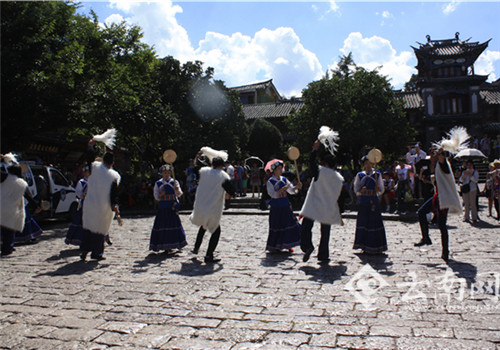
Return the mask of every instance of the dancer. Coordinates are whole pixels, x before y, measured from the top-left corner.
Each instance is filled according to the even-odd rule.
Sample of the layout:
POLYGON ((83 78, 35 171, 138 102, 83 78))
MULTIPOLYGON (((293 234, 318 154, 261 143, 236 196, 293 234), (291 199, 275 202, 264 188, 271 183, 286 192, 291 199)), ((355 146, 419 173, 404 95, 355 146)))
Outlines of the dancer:
MULTIPOLYGON (((105 260, 103 256, 105 236, 108 232, 115 213, 119 219, 119 213, 117 188, 121 178, 117 171, 112 169, 114 162, 114 157, 112 153, 106 152, 102 162, 96 161, 92 163, 91 174, 88 179, 88 188, 86 197, 83 206, 83 214, 82 218, 83 236, 81 247, 82 252, 81 256, 81 260, 85 260, 89 251, 91 253, 91 259, 100 260, 105 260)), ((88 154, 93 154, 94 139, 89 142, 90 149, 88 154)))
MULTIPOLYGON (((15 250, 13 247, 16 232, 23 231, 26 216, 25 205, 25 195, 32 203, 31 195, 29 191, 28 185, 22 177, 21 167, 19 165, 13 154, 10 153, 6 155, 1 155, 1 165, 0 184, 0 229, 1 251, 1 256, 5 256, 9 255, 15 250)), ((36 211, 41 211, 38 207, 36 211)))
POLYGON ((76 188, 76 196, 80 199, 79 208, 66 234, 65 243, 68 244, 80 246, 82 242, 83 230, 82 226, 83 208, 83 204, 87 193, 88 183, 88 178, 90 175, 90 166, 86 166, 82 169, 84 177, 78 181, 76 188))
POLYGON ((341 193, 344 179, 335 169, 336 165, 334 156, 330 154, 326 155, 323 159, 323 166, 316 164, 316 159, 318 151, 320 145, 320 141, 316 141, 313 145, 313 149, 310 155, 310 164, 309 169, 313 178, 300 214, 303 218, 301 232, 301 249, 304 253, 303 261, 307 262, 314 249, 312 242, 312 229, 315 220, 321 222, 321 237, 319 246, 318 261, 329 261, 329 242, 331 225, 336 224, 341 225, 341 217, 338 203, 338 199, 341 193))
POLYGON ((359 198, 359 203, 356 226, 355 240, 353 249, 362 249, 364 253, 373 254, 379 254, 387 250, 387 243, 385 229, 382 219, 379 196, 384 190, 384 185, 382 176, 379 171, 374 171, 373 166, 366 155, 361 160, 363 167, 363 171, 357 173, 354 182, 354 189, 359 198))
POLYGON ((457 191, 454 176, 451 167, 447 158, 449 154, 456 154, 462 149, 468 147, 466 142, 469 137, 464 127, 455 127, 448 133, 449 139, 444 139, 433 145, 437 149, 432 155, 430 169, 435 173, 435 192, 431 200, 426 201, 419 210, 419 223, 421 228, 422 240, 415 246, 420 246, 424 244, 432 244, 429 235, 429 224, 426 217, 427 213, 434 212, 441 233, 442 253, 441 258, 447 263, 449 259, 449 238, 447 226, 447 217, 449 212, 458 214, 462 214, 462 206, 460 198, 457 191))
POLYGON ((300 225, 297 219, 294 215, 287 197, 287 193, 294 194, 303 186, 300 182, 295 186, 285 177, 282 176, 284 164, 280 161, 277 161, 271 165, 273 175, 267 182, 267 191, 271 199, 270 204, 269 227, 269 233, 266 246, 266 250, 272 252, 278 252, 284 249, 289 249, 290 252, 293 252, 293 247, 300 245, 300 225))
POLYGON ((155 183, 154 190, 154 197, 159 203, 158 211, 154 221, 150 239, 149 250, 158 251, 163 250, 168 253, 171 249, 180 249, 187 245, 186 236, 177 212, 179 207, 179 199, 183 194, 178 181, 172 178, 172 168, 169 164, 161 166, 160 171, 162 178, 155 183))
POLYGON ((195 225, 200 226, 197 236, 193 251, 194 255, 198 253, 202 243, 206 230, 210 231, 211 235, 207 251, 204 259, 205 263, 215 263, 221 260, 214 258, 214 252, 218 244, 221 232, 220 221, 224 207, 225 197, 226 192, 232 196, 236 195, 229 176, 223 169, 225 160, 227 160, 227 153, 214 150, 208 147, 203 147, 196 157, 195 162, 196 166, 194 170, 199 180, 193 210, 189 220, 195 225), (202 156, 207 160, 202 168, 202 156), (211 163, 212 167, 207 165, 211 163))

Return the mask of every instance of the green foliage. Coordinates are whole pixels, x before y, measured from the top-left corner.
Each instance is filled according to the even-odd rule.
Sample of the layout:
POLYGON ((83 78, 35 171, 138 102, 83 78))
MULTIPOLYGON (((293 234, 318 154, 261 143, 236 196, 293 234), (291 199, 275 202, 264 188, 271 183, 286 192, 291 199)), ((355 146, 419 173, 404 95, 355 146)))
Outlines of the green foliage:
POLYGON ((386 78, 380 75, 375 71, 368 71, 355 65, 350 55, 342 57, 337 70, 332 71, 331 77, 327 76, 309 84, 303 95, 305 102, 304 109, 289 118, 290 129, 298 135, 299 148, 307 150, 318 135, 319 129, 322 125, 326 125, 339 132, 340 136, 338 156, 342 162, 356 161, 370 149, 376 147, 383 151, 385 158, 399 154, 405 150, 405 146, 413 133, 405 116, 401 102, 396 99, 389 83, 386 78))
POLYGON ((251 126, 248 148, 251 155, 259 157, 264 160, 268 160, 274 157, 281 155, 283 150, 283 141, 281 133, 279 129, 271 123, 263 119, 256 119, 251 126))
POLYGON ((136 172, 160 165, 162 152, 168 148, 176 149, 180 159, 193 157, 202 146, 208 145, 215 148, 228 150, 232 158, 241 156, 241 146, 247 143, 247 129, 238 97, 219 82, 213 81, 213 68, 203 70, 201 62, 189 62, 183 65, 171 57, 157 58, 153 49, 140 41, 143 35, 139 27, 128 26, 124 23, 101 27, 95 14, 91 18, 75 14, 78 4, 59 2, 1 2, 2 58, 1 62, 2 104, 2 151, 24 151, 35 133, 56 132, 69 140, 76 135, 92 136, 114 126, 118 131, 117 145, 125 149, 136 172))

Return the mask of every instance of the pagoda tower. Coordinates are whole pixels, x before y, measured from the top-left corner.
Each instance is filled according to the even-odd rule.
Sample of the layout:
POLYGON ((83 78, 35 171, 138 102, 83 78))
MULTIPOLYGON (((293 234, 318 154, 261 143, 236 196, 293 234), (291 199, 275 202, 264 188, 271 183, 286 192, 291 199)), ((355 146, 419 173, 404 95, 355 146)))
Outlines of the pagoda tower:
MULTIPOLYGON (((438 40, 432 40, 428 34, 426 44, 419 43, 419 48, 412 47, 419 63, 416 67, 418 71, 414 94, 418 94, 417 99, 419 110, 419 116, 413 119, 412 123, 426 140, 427 144, 438 139, 453 126, 458 125, 466 126, 470 133, 482 134, 481 125, 486 121, 481 109, 481 90, 483 89, 488 76, 474 74, 474 63, 487 47, 491 39, 483 43, 475 42, 470 42, 470 38, 462 42, 457 31, 454 39, 438 40)), ((404 98, 408 101, 411 96, 404 98)))

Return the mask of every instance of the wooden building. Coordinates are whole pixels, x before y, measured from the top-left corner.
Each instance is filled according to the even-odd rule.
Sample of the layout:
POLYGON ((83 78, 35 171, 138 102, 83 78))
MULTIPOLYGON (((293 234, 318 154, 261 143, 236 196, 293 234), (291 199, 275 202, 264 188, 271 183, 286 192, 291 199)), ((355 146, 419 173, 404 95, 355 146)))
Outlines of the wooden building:
POLYGON ((273 83, 271 79, 262 82, 231 88, 239 93, 240 99, 243 105, 243 110, 247 121, 251 122, 256 119, 264 119, 272 123, 281 130, 285 141, 294 139, 293 135, 289 135, 283 121, 293 112, 297 112, 302 108, 304 104, 303 100, 295 98, 289 99, 282 98, 273 83))
POLYGON ((411 125, 418 131, 420 140, 424 141, 427 147, 432 142, 440 139, 444 133, 456 125, 461 125, 467 128, 470 134, 479 138, 486 134, 493 138, 500 130, 500 91, 499 80, 493 83, 486 83, 488 76, 475 74, 474 63, 487 47, 490 40, 483 43, 473 42, 469 39, 461 41, 457 32, 454 39, 432 40, 429 35, 425 44, 420 43, 418 48, 412 47, 418 60, 417 68, 418 72, 414 91, 396 92, 396 96, 404 101, 407 114, 411 125))

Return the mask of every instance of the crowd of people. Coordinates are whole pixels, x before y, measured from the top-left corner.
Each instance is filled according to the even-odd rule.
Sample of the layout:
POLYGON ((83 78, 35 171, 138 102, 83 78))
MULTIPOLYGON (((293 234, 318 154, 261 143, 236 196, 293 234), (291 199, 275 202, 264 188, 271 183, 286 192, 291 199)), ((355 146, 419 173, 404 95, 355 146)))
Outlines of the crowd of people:
MULTIPOLYGON (((151 230, 149 250, 155 252, 179 250, 188 244, 178 212, 183 205, 192 207, 190 222, 199 227, 192 253, 198 254, 207 230, 211 234, 204 260, 207 264, 220 261, 215 254, 221 234, 220 220, 228 198, 250 196, 260 198, 269 209, 269 229, 265 250, 271 253, 292 252, 298 245, 303 252, 303 261, 307 262, 313 252, 312 229, 315 221, 321 224, 321 236, 317 258, 321 263, 329 260, 329 241, 331 226, 344 224, 341 217, 346 201, 357 201, 357 216, 353 247, 367 254, 381 254, 388 249, 382 212, 391 210, 393 204, 399 214, 408 210, 409 197, 420 199, 417 212, 422 238, 415 246, 432 245, 429 233, 429 225, 433 217, 441 232, 442 258, 447 262, 449 258, 447 219, 448 213, 464 214, 464 221, 478 222, 477 195, 481 191, 488 196, 488 215, 494 206, 499 220, 500 178, 500 160, 491 161, 483 191, 478 188, 478 174, 472 161, 467 161, 454 172, 450 161, 454 152, 446 148, 446 143, 436 144, 427 155, 417 143, 389 169, 379 168, 367 155, 360 160, 360 168, 353 177, 348 169, 339 167, 333 154, 321 149, 319 140, 313 143, 307 168, 298 178, 294 173, 285 173, 285 163, 277 159, 264 171, 257 161, 250 165, 240 162, 230 163, 224 151, 201 151, 191 160, 180 181, 174 178, 172 164, 165 164, 159 169, 160 177, 150 186, 148 181, 142 181, 135 198, 127 191, 130 186, 120 185, 121 177, 113 168, 114 156, 108 151, 101 159, 97 159, 93 146, 95 141, 90 140, 87 158, 87 165, 81 168, 82 177, 75 187, 80 200, 80 207, 67 233, 65 243, 80 246, 81 258, 84 262, 89 252, 91 259, 102 261, 105 243, 112 244, 108 232, 114 217, 121 220, 119 203, 144 200, 149 202, 149 195, 153 198, 157 211, 151 230), (300 208, 299 218, 293 212, 293 203, 300 208), (456 178, 461 185, 461 200, 456 185, 456 178), (301 201, 295 202, 292 198, 301 196, 301 201)), ((2 203, 1 223, 2 255, 11 255, 17 237, 32 239, 41 233, 25 205, 25 197, 35 211, 41 210, 39 204, 32 200, 18 164, 8 161, 2 155, 2 175, 0 187, 2 203)))

